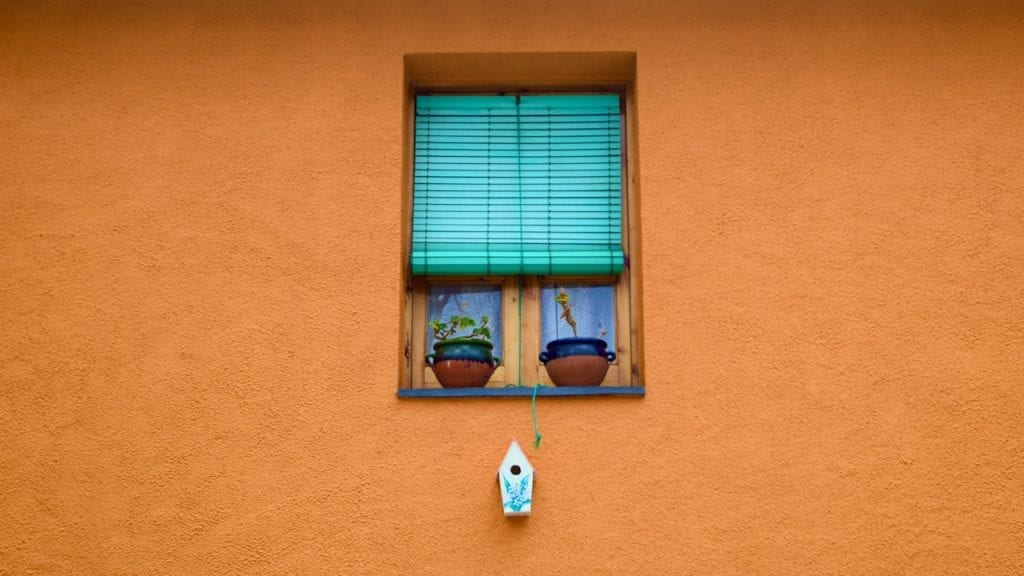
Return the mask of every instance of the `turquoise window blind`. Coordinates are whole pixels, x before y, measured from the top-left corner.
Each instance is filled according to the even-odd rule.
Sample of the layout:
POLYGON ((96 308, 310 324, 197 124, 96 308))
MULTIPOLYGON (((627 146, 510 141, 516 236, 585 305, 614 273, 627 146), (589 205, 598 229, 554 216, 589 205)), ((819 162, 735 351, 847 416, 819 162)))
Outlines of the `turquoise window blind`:
POLYGON ((616 274, 622 271, 622 164, 620 100, 617 94, 588 95, 423 95, 416 98, 413 222, 411 257, 412 274, 420 275, 616 274))

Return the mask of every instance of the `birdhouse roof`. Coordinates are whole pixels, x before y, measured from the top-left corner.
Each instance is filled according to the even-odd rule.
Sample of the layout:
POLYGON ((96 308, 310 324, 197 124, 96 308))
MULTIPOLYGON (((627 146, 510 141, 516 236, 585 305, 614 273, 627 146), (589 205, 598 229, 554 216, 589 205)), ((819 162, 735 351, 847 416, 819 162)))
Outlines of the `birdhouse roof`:
POLYGON ((520 446, 516 441, 512 441, 501 464, 501 469, 504 470, 514 465, 518 465, 523 469, 523 473, 533 472, 533 468, 520 446))

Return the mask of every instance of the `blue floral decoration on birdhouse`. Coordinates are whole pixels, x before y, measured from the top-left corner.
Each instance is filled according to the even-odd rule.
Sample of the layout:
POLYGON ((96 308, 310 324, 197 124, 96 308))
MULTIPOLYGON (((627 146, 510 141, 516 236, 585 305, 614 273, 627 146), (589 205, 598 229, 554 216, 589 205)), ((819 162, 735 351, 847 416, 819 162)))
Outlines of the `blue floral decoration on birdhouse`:
POLYGON ((530 499, 526 497, 528 493, 530 477, 526 476, 515 486, 506 476, 502 475, 506 490, 509 496, 509 500, 502 503, 504 508, 516 512, 520 512, 523 507, 531 503, 530 499))

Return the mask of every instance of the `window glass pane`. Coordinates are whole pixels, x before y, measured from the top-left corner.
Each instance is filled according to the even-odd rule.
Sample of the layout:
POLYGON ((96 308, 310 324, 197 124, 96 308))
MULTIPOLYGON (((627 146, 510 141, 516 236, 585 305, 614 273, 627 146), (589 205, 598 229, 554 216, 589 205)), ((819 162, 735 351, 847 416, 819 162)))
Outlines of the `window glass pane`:
POLYGON ((572 315, 575 320, 578 337, 600 338, 606 341, 612 350, 615 345, 614 285, 581 285, 551 284, 542 286, 541 301, 542 347, 552 340, 560 338, 573 337, 573 331, 562 317, 563 307, 554 299, 563 288, 568 295, 572 315))
MULTIPOLYGON (((497 285, 431 285, 429 289, 427 313, 427 351, 432 352, 436 341, 428 323, 435 318, 447 322, 453 316, 470 316, 479 324, 483 316, 488 316, 491 335, 494 346, 493 355, 502 356, 501 286, 497 285)), ((468 335, 469 329, 457 332, 457 336, 468 335)))

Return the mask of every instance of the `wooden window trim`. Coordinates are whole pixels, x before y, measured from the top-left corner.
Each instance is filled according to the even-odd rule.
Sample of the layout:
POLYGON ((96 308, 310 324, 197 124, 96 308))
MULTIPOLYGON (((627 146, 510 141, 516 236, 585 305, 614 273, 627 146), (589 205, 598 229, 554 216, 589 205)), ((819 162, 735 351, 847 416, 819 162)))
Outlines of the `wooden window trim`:
POLYGON ((428 352, 427 313, 427 299, 431 285, 468 285, 479 284, 500 286, 502 295, 502 363, 497 369, 485 387, 492 388, 512 386, 554 385, 538 358, 541 351, 540 298, 543 285, 553 283, 607 285, 613 286, 616 330, 615 350, 618 357, 611 365, 602 386, 638 386, 638 371, 634 369, 635 332, 633 325, 631 294, 629 287, 629 273, 614 276, 516 276, 494 277, 413 277, 411 289, 411 326, 407 336, 409 355, 403 388, 441 388, 424 359, 428 352), (520 293, 523 300, 521 309, 519 305, 520 293))
MULTIPOLYGON (((493 55, 435 54, 406 56, 406 87, 403 120, 405 131, 403 154, 403 221, 402 274, 405 288, 401 306, 402 348, 399 358, 400 391, 421 390, 424 394, 433 393, 424 360, 426 353, 426 288, 430 282, 470 283, 481 279, 412 277, 409 271, 414 143, 415 95, 424 93, 523 92, 552 92, 559 93, 614 91, 621 93, 624 100, 622 210, 623 247, 626 259, 625 270, 615 278, 616 351, 619 357, 600 388, 619 390, 632 389, 643 391, 641 274, 640 269, 639 175, 635 81, 635 53, 569 53, 565 54, 521 54, 493 55), (508 73, 522 67, 525 80, 508 73), (452 76, 458 70, 474 72, 452 76)), ((502 283, 503 297, 503 364, 488 384, 488 388, 550 382, 537 357, 540 351, 539 298, 541 281, 576 282, 597 281, 601 277, 511 277, 482 279, 502 283), (532 325, 523 326, 523 366, 519 366, 518 327, 519 301, 519 282, 523 283, 523 315, 532 325)))
POLYGON ((488 387, 502 387, 519 382, 518 362, 519 354, 518 329, 519 315, 516 277, 441 277, 414 277, 412 281, 412 313, 413 319, 412 330, 408 337, 411 343, 410 374, 412 388, 439 388, 440 384, 425 362, 425 357, 429 352, 427 348, 428 335, 427 330, 427 299, 430 285, 464 286, 469 285, 500 285, 502 296, 502 313, 501 324, 503 348, 501 355, 502 363, 497 368, 487 384, 488 387))
POLYGON ((628 274, 625 272, 615 277, 562 276, 524 277, 524 314, 527 318, 524 328, 524 384, 531 385, 538 383, 548 386, 554 385, 538 357, 542 350, 540 316, 540 298, 542 286, 550 283, 571 284, 613 285, 615 296, 614 300, 616 332, 615 350, 617 357, 610 365, 602 386, 627 386, 638 385, 632 379, 632 321, 629 298, 628 274))

